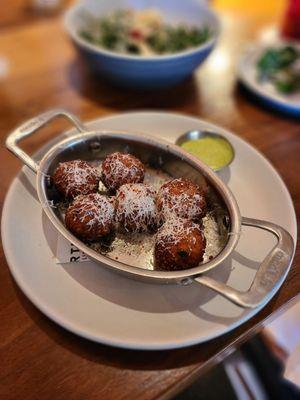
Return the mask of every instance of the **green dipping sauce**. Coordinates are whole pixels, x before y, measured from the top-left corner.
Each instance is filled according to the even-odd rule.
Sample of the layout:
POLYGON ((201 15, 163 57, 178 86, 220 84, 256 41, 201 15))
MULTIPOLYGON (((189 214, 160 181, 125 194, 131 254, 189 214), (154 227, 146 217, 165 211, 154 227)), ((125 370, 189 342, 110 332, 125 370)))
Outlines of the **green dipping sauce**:
POLYGON ((198 158, 214 170, 217 170, 229 164, 233 158, 233 150, 230 144, 225 140, 219 137, 215 137, 205 136, 205 137, 185 142, 180 146, 190 153, 198 158))

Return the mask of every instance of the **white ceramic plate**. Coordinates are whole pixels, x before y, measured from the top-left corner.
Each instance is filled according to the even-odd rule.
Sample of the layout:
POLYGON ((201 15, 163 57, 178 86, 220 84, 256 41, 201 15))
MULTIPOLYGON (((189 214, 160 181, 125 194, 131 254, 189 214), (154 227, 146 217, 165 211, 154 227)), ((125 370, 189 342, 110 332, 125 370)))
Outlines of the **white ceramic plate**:
MULTIPOLYGON (((18 285, 34 304, 49 317, 70 331, 95 341, 116 346, 137 349, 166 349, 182 347, 206 341, 221 335, 237 327, 257 313, 259 309, 243 310, 196 283, 183 287, 175 285, 156 285, 137 282, 118 275, 92 262, 59 265, 55 263, 55 252, 56 232, 43 213, 35 192, 35 176, 25 166, 13 182, 5 201, 2 222, 2 234, 4 249, 10 269, 18 285)), ((221 176, 229 185, 236 197, 243 215, 272 221, 285 227, 296 241, 296 219, 290 195, 278 174, 265 158, 252 147, 234 135, 222 129, 197 119, 176 114, 150 113, 129 113, 96 120, 86 124, 91 129, 117 129, 138 131, 175 141, 177 136, 190 129, 203 128, 215 129, 226 136, 232 143, 236 151, 236 156, 230 168, 222 172, 221 176)), ((274 243, 273 238, 266 232, 247 227, 242 233, 239 243, 231 258, 223 265, 210 272, 210 275, 243 290, 249 287, 258 266, 274 243)))
POLYGON ((285 95, 278 92, 270 82, 262 83, 257 81, 257 74, 256 63, 264 50, 269 47, 275 47, 281 44, 278 42, 277 44, 271 43, 263 45, 252 45, 245 53, 242 58, 238 67, 238 76, 240 81, 252 92, 268 105, 281 111, 297 115, 300 115, 300 92, 289 95, 285 95))

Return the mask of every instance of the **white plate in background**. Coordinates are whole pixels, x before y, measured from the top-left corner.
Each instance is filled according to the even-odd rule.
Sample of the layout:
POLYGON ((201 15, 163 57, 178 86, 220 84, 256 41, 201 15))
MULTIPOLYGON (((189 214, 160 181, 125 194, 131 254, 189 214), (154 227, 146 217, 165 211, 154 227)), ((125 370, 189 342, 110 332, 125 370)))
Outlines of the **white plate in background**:
POLYGON ((242 57, 238 67, 238 77, 242 84, 265 103, 271 107, 277 110, 300 116, 300 90, 292 94, 285 94, 279 93, 271 83, 267 82, 259 82, 257 79, 257 70, 256 65, 259 58, 267 48, 278 47, 288 43, 283 43, 278 40, 278 42, 273 42, 266 44, 256 44, 249 47, 242 57))

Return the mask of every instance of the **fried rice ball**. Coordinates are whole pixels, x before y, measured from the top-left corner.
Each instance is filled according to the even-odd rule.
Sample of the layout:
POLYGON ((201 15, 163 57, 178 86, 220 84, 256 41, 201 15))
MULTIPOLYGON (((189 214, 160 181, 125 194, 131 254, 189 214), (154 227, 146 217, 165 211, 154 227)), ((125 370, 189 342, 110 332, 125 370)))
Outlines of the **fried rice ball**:
POLYGON ((198 266, 203 259, 206 245, 206 240, 198 224, 195 223, 189 220, 174 217, 168 220, 158 231, 156 237, 154 249, 154 263, 157 268, 169 271, 182 270, 198 266))
POLYGON ((114 199, 97 193, 93 193, 91 194, 78 196, 68 208, 65 215, 65 223, 67 228, 78 237, 84 240, 91 241, 95 241, 109 234, 114 230, 114 224, 115 208, 114 199))
POLYGON ((184 178, 177 178, 163 184, 159 190, 157 203, 159 212, 161 213, 163 219, 167 220, 170 216, 175 215, 178 217, 194 220, 198 220, 204 216, 206 212, 206 202, 204 194, 200 187, 188 179, 184 178))
POLYGON ((149 185, 139 183, 137 184, 126 184, 119 188, 116 194, 116 221, 120 229, 118 230, 130 233, 153 231, 155 230, 158 224, 158 215, 156 203, 156 191, 149 185))
POLYGON ((97 168, 93 167, 88 163, 84 161, 80 160, 74 160, 65 162, 59 164, 54 173, 53 178, 54 183, 57 189, 66 199, 70 200, 74 199, 77 195, 84 195, 96 192, 98 188, 100 180, 100 173, 97 168))
POLYGON ((125 184, 134 183, 142 183, 144 180, 145 168, 142 162, 134 156, 130 154, 126 154, 117 152, 111 154, 106 157, 102 164, 101 180, 108 190, 113 191, 117 190, 120 187, 125 184))

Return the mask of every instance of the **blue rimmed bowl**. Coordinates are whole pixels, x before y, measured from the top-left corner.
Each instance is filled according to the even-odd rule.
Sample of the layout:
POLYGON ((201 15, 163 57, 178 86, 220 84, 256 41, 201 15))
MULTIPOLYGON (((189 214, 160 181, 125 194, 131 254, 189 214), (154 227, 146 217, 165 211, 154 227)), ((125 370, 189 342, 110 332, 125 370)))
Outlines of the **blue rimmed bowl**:
POLYGON ((220 32, 220 25, 217 16, 207 5, 204 0, 112 0, 108 1, 84 0, 79 2, 68 10, 65 15, 64 24, 67 32, 77 49, 93 70, 103 77, 118 85, 137 88, 155 89, 172 86, 182 81, 201 65, 214 48, 220 32), (166 23, 182 23, 189 26, 207 27, 211 32, 211 38, 203 44, 178 53, 148 57, 136 55, 124 54, 113 52, 92 44, 80 36, 80 32, 85 23, 83 16, 85 12, 98 17, 109 15, 117 9, 125 9, 128 8, 139 9, 152 8, 157 8, 162 14, 166 23))

